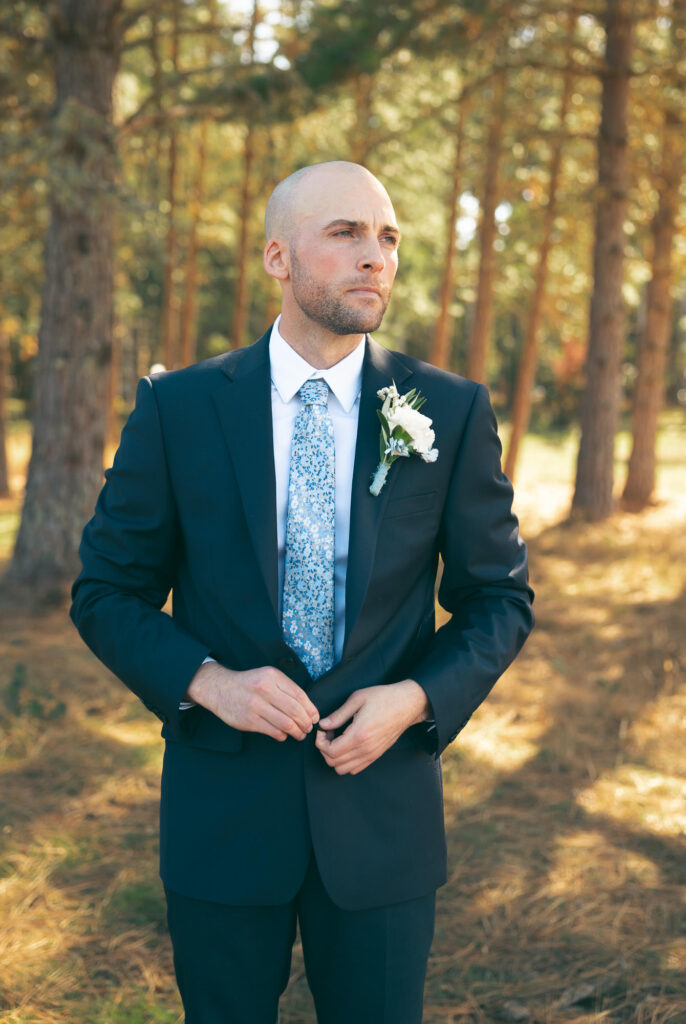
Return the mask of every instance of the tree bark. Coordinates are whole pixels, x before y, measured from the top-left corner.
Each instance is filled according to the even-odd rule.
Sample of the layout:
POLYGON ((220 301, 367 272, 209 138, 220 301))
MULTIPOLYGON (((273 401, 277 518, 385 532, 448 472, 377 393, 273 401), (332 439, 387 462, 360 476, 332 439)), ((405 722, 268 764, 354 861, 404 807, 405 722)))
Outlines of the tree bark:
POLYGON ((243 346, 247 324, 248 302, 249 221, 252 205, 251 184, 255 150, 254 128, 251 121, 246 127, 243 160, 243 173, 241 189, 240 221, 237 260, 237 275, 233 316, 230 336, 233 349, 243 346))
POLYGON ((5 402, 7 390, 8 364, 8 345, 0 318, 0 498, 10 496, 9 476, 6 437, 6 406, 5 402))
POLYGON ((105 449, 107 453, 116 449, 121 432, 120 428, 118 403, 121 381, 121 337, 122 329, 121 325, 115 325, 112 334, 111 358, 108 379, 107 407, 105 433, 105 449))
POLYGON ((182 305, 180 323, 180 361, 182 366, 188 366, 197 359, 197 326, 196 322, 198 279, 198 228, 205 195, 205 184, 208 125, 207 119, 203 119, 199 127, 198 162, 194 192, 190 205, 190 226, 186 267, 184 299, 182 305))
POLYGON ((493 292, 495 276, 495 252, 493 246, 497 232, 495 215, 499 194, 499 170, 502 152, 502 141, 504 124, 505 92, 505 72, 498 68, 493 74, 493 94, 491 106, 490 123, 486 151, 486 164, 482 213, 479 233, 480 243, 480 259, 476 301, 469 341, 466 375, 470 379, 481 382, 485 381, 487 352, 491 334, 493 317, 493 292))
POLYGON ((364 166, 368 166, 373 148, 372 134, 373 100, 374 77, 370 74, 361 73, 355 78, 353 85, 356 115, 356 125, 351 156, 351 160, 364 166))
POLYGON ((567 114, 572 95, 574 78, 571 72, 566 71, 564 75, 559 117, 560 131, 557 142, 553 144, 550 162, 548 194, 531 307, 516 381, 511 421, 511 429, 504 469, 506 475, 513 480, 521 440, 528 427, 531 409, 531 396, 536 370, 538 344, 548 273, 548 263, 557 208, 557 193, 562 161, 562 142, 567 114))
POLYGON ((60 0, 50 5, 50 47, 56 82, 54 126, 56 152, 51 163, 50 221, 45 244, 45 276, 33 408, 33 444, 20 529, 6 581, 32 585, 37 591, 59 589, 78 569, 77 549, 84 522, 90 516, 102 479, 104 437, 113 312, 113 196, 115 188, 114 134, 112 124, 112 90, 119 59, 121 0, 60 0))
MULTIPOLYGON (((169 206, 164 254, 161 328, 161 342, 162 362, 167 369, 174 369, 179 365, 179 309, 175 281, 175 273, 178 257, 176 216, 177 148, 177 140, 178 132, 176 123, 173 119, 169 125, 167 195, 169 206)), ((178 23, 178 0, 173 1, 172 60, 174 70, 178 71, 179 28, 178 23)))
POLYGON ((638 348, 637 375, 633 409, 633 443, 623 495, 624 504, 636 511, 649 504, 655 485, 657 423, 664 400, 665 377, 673 304, 671 289, 673 268, 672 256, 679 202, 679 191, 683 170, 683 146, 681 142, 683 127, 674 111, 667 109, 665 116, 662 143, 662 170, 659 188, 659 204, 651 226, 653 242, 652 273, 648 289, 645 327, 638 348))
MULTIPOLYGON (((233 316, 230 336, 233 349, 243 346, 247 323, 248 305, 249 222, 252 208, 252 172, 255 155, 255 129, 253 120, 249 118, 246 128, 243 159, 243 172, 241 188, 240 223, 237 262, 237 275, 233 316)), ((258 2, 254 0, 248 40, 250 63, 254 61, 255 36, 260 17, 258 2)))
POLYGON ((619 405, 621 358, 625 332, 625 312, 622 291, 625 236, 624 231, 629 180, 628 121, 629 82, 632 47, 632 22, 626 0, 607 0, 605 15, 606 47, 606 70, 603 78, 601 123, 598 138, 598 174, 593 265, 593 290, 590 308, 589 344, 586 365, 586 382, 581 411, 581 438, 578 456, 572 514, 593 521, 607 517, 613 510, 614 443, 619 405))
POLYGON ((432 347, 431 362, 439 368, 448 369, 450 361, 450 336, 451 324, 450 307, 454 291, 456 244, 457 237, 456 226, 463 173, 462 160, 464 133, 464 124, 467 106, 467 98, 463 93, 458 104, 458 119, 455 138, 455 152, 451 188, 447 209, 446 230, 446 246, 440 290, 439 313, 435 327, 432 347))
MULTIPOLYGON (((200 123, 196 174, 190 206, 190 225, 186 266, 184 295, 180 318, 180 361, 182 366, 187 366, 197 360, 197 314, 199 227, 201 213, 205 197, 205 181, 207 166, 209 119, 204 117, 200 123)), ((209 67, 214 50, 213 36, 208 36, 205 41, 204 50, 205 62, 209 67)), ((216 20, 216 0, 208 0, 207 5, 212 25, 216 20)))

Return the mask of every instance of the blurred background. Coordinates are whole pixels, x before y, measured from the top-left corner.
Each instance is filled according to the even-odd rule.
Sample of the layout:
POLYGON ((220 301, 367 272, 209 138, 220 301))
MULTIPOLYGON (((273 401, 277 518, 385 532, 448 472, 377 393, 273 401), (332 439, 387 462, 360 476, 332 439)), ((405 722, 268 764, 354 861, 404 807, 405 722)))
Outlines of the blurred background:
MULTIPOLYGON (((403 235, 398 279, 378 341, 487 384, 500 421, 505 471, 515 481, 516 505, 530 549, 539 624, 526 649, 443 760, 452 878, 440 894, 436 939, 427 984, 426 1022, 686 1022, 686 857, 686 233, 686 9, 681 0, 522 1, 344 0, 5 0, 0 10, 0 765, 0 1021, 9 1024, 180 1021, 155 863, 160 746, 155 722, 83 647, 66 617, 68 587, 78 571, 77 547, 141 377, 156 363, 173 369, 256 340, 279 313, 279 289, 262 271, 264 205, 273 186, 297 167, 331 158, 362 162, 382 180, 393 200, 403 235)), ((297 949, 283 1023, 315 1021, 297 949)))

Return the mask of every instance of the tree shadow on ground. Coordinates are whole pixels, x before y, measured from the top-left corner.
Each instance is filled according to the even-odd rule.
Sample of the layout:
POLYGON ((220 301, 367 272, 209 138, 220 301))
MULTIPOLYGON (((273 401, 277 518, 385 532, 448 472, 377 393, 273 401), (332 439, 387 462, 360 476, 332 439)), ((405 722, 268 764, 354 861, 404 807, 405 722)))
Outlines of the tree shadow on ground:
MULTIPOLYGON (((532 1023, 666 1024, 686 1019, 683 904, 684 862, 682 841, 684 746, 679 730, 686 714, 683 564, 686 544, 680 536, 636 535, 622 521, 602 528, 552 527, 531 544, 538 626, 521 656, 443 759, 451 878, 439 893, 436 934, 427 980, 425 1024, 453 1021, 487 1024, 512 1017, 514 1002, 532 1023)), ((60 608, 36 617, 17 613, 0 648, 0 715, 3 719, 3 844, 0 899, 4 913, 3 983, 0 1018, 16 1024, 50 1024, 67 1019, 97 1024, 179 1020, 157 863, 157 812, 161 748, 158 725, 129 693, 85 649, 60 608)), ((283 1001, 282 1024, 315 1024, 299 948, 295 949, 290 987, 283 1001)))
POLYGON ((632 578, 632 565, 621 537, 566 526, 547 529, 531 547, 537 590, 538 626, 527 648, 444 759, 451 879, 439 894, 437 928, 426 991, 425 1022, 492 1020, 654 1022, 686 1020, 683 895, 686 872, 683 841, 685 779, 683 736, 663 733, 660 723, 685 711, 686 639, 683 631, 686 589, 672 599, 649 599, 641 578, 632 578))

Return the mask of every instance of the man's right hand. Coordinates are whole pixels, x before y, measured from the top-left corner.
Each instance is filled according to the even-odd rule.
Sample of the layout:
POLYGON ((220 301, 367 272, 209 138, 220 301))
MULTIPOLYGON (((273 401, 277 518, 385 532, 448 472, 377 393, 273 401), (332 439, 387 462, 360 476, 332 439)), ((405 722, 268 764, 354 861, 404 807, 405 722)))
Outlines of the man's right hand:
POLYGON ((230 670, 216 662, 206 662, 200 666, 187 689, 187 699, 205 707, 227 724, 239 730, 259 732, 281 741, 290 736, 298 740, 303 740, 319 719, 318 711, 303 689, 275 667, 267 666, 245 671, 230 670))

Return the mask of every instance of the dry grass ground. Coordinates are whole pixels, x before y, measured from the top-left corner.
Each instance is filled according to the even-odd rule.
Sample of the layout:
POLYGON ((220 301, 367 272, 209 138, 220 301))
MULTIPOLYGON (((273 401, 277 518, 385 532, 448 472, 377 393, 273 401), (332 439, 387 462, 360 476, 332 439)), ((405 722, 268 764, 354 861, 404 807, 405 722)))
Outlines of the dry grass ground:
MULTIPOLYGON (((685 828, 686 824, 686 429, 674 419, 661 436, 660 502, 641 516, 619 514, 600 526, 559 525, 569 501, 574 439, 527 440, 518 487, 518 506, 531 551, 538 624, 524 652, 443 759, 451 878, 439 894, 436 934, 426 988, 425 1024, 492 1024, 505 1019, 543 1024, 686 1024, 685 828)), ((2 827, 0 853, 0 1021, 4 1024, 143 1024, 181 1020, 165 932, 162 890, 156 874, 158 777, 162 758, 156 723, 84 648, 60 607, 35 615, 4 609, 0 644, 0 751, 2 827)), ((297 948, 290 987, 283 1001, 283 1024, 312 1024, 314 1018, 297 948)), ((16 526, 17 502, 0 504, 0 558, 7 555, 16 526)), ((20 486, 27 445, 21 430, 11 438, 16 484, 20 486)))

